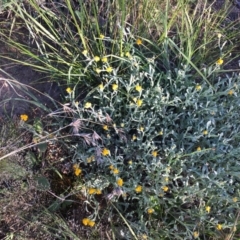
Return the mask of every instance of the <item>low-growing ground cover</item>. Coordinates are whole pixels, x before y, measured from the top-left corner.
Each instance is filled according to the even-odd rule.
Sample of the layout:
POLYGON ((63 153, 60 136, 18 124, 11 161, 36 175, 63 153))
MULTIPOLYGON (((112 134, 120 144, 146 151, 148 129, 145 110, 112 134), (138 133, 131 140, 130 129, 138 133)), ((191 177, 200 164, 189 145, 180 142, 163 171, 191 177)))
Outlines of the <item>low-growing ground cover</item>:
POLYGON ((35 99, 35 105, 45 111, 45 115, 32 117, 26 112, 21 113, 15 125, 2 124, 3 136, 0 159, 3 179, 1 185, 2 224, 1 235, 6 238, 27 239, 218 239, 238 239, 239 235, 239 97, 239 75, 236 66, 238 54, 238 21, 228 21, 226 8, 215 12, 213 4, 206 2, 199 3, 184 1, 140 1, 133 4, 122 1, 84 2, 67 0, 58 4, 50 1, 49 5, 30 0, 28 4, 11 3, 9 10, 14 20, 10 28, 14 30, 16 21, 28 29, 31 45, 20 43, 3 30, 0 36, 11 48, 15 48, 27 57, 23 64, 45 72, 59 85, 64 93, 62 99, 49 109, 35 99), (20 134, 25 137, 23 141, 17 141, 13 147, 10 143, 20 134), (22 199, 21 208, 15 208, 17 198, 22 199), (14 129, 11 135, 6 135, 8 129, 14 129), (12 168, 18 169, 19 174, 13 173, 12 168), (17 182, 15 189, 11 182, 17 182))

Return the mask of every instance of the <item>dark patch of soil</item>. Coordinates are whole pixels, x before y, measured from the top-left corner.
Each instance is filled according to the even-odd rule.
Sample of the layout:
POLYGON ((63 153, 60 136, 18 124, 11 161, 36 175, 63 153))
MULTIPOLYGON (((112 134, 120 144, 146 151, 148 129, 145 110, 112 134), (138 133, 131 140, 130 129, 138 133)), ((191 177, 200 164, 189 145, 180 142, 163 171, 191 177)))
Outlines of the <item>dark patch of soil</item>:
POLYGON ((48 110, 55 108, 54 104, 54 100, 58 101, 61 100, 61 90, 57 84, 49 81, 46 75, 42 73, 37 72, 30 67, 26 66, 16 65, 11 66, 13 67, 2 68, 5 72, 0 72, 0 117, 3 118, 4 116, 15 117, 21 114, 36 115, 42 114, 45 107, 47 111, 48 110), (40 108, 34 103, 43 105, 40 108))

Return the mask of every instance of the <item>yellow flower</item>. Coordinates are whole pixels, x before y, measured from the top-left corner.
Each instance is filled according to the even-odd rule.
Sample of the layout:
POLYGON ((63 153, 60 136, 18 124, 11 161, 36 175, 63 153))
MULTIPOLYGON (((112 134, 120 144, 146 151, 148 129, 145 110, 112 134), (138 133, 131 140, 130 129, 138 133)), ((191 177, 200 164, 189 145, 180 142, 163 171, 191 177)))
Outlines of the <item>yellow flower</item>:
POLYGON ((113 170, 114 168, 113 164, 112 166, 111 164, 109 167, 110 170, 113 170))
POLYGON ((102 155, 105 156, 110 155, 110 150, 109 150, 106 148, 105 147, 102 151, 102 155))
POLYGON ((169 180, 169 178, 167 177, 165 177, 165 182, 168 182, 169 180))
POLYGON ((75 175, 78 176, 81 174, 82 170, 79 168, 78 168, 74 170, 75 175))
POLYGON ((102 39, 104 39, 106 37, 102 34, 100 34, 99 38, 102 39))
POLYGON ((228 93, 228 95, 232 96, 234 93, 233 89, 232 91, 231 89, 228 93))
POLYGON ((118 178, 117 183, 118 186, 122 187, 123 185, 123 179, 122 178, 118 178))
POLYGON ((85 57, 88 53, 88 52, 86 49, 82 51, 82 53, 85 57))
POLYGON ((142 40, 141 39, 137 39, 136 42, 137 45, 141 45, 142 44, 142 40))
POLYGON ((98 74, 101 73, 102 70, 98 68, 95 69, 95 70, 98 74))
POLYGON ((154 209, 152 208, 150 208, 147 210, 148 214, 152 214, 154 211, 154 209))
POLYGON ((207 135, 208 133, 207 129, 206 131, 205 129, 203 132, 203 135, 207 135))
POLYGON ((196 85, 196 87, 195 87, 197 91, 200 91, 202 87, 200 86, 202 85, 196 85))
POLYGON ((211 207, 210 206, 206 206, 205 209, 207 213, 210 213, 211 207))
POLYGON ((79 168, 78 164, 74 164, 73 167, 74 173, 77 177, 78 176, 81 174, 82 170, 79 168))
POLYGON ((163 135, 163 131, 161 131, 160 130, 159 135, 163 135))
POLYGON ((135 192, 138 193, 142 192, 142 187, 143 186, 139 185, 135 188, 135 192))
POLYGON ((144 131, 144 127, 140 127, 139 129, 142 133, 144 131))
POLYGON ((108 61, 107 57, 104 57, 100 60, 104 63, 107 63, 108 61))
POLYGON ((100 91, 102 92, 104 89, 104 87, 102 83, 98 86, 100 91))
POLYGON ((222 58, 219 58, 216 63, 216 64, 220 66, 221 65, 222 65, 224 61, 223 60, 222 58))
POLYGON ((99 56, 95 56, 94 59, 95 62, 99 62, 100 61, 100 57, 99 56))
POLYGON ((84 108, 88 109, 92 107, 92 104, 89 102, 87 102, 84 106, 84 108))
POLYGON ((118 174, 119 172, 120 171, 116 168, 113 168, 112 171, 114 174, 118 174))
POLYGON ((217 224, 216 228, 218 229, 216 230, 222 230, 222 224, 217 224))
POLYGON ((104 124, 103 129, 107 131, 108 130, 109 130, 108 126, 106 124, 105 126, 104 124))
POLYGON ((72 90, 69 86, 66 90, 66 92, 70 94, 72 91, 72 90))
POLYGON ((95 224, 95 222, 90 220, 89 219, 88 226, 93 227, 95 224))
POLYGON ((197 151, 201 151, 201 147, 197 147, 197 151))
POLYGON ((193 237, 196 238, 200 237, 199 236, 199 232, 195 231, 193 233, 193 237))
POLYGON ((133 141, 137 139, 137 136, 134 134, 132 137, 132 139, 133 141))
POLYGON ((149 237, 145 234, 144 233, 141 237, 142 240, 147 240, 148 238, 149 237))
POLYGON ((153 157, 157 157, 158 153, 157 151, 153 151, 152 154, 153 157))
POLYGON ((232 202, 237 202, 238 200, 237 196, 236 198, 235 196, 232 200, 234 201, 232 202))
POLYGON ((117 92, 118 86, 117 84, 113 84, 112 87, 112 88, 115 92, 116 90, 117 92))
POLYGON ((141 92, 143 90, 141 86, 138 84, 137 84, 135 88, 137 90, 135 91, 141 92))
POLYGON ((84 218, 83 220, 82 218, 82 222, 84 226, 87 226, 90 220, 88 218, 84 218))
POLYGON ((94 188, 90 188, 88 191, 89 194, 91 195, 96 193, 96 189, 94 188))
POLYGON ((20 117, 21 120, 25 122, 28 120, 28 115, 24 114, 21 114, 20 117))
POLYGON ((82 221, 82 222, 84 226, 88 226, 93 227, 95 224, 95 222, 87 218, 84 218, 82 221))
POLYGON ((144 102, 140 99, 138 99, 136 103, 139 108, 142 104, 144 102))
POLYGON ((125 55, 126 57, 130 57, 131 56, 129 52, 126 52, 125 55))
POLYGON ((220 34, 219 32, 217 35, 218 38, 221 38, 222 36, 221 32, 220 34))
POLYGON ((109 66, 109 67, 106 68, 106 70, 109 74, 110 73, 113 71, 113 68, 109 66))
POLYGON ((169 188, 167 186, 163 186, 162 188, 164 192, 167 192, 169 188))
POLYGON ((91 155, 88 159, 87 157, 87 163, 90 163, 95 160, 95 158, 93 154, 92 157, 91 155))
POLYGON ((132 160, 129 160, 128 163, 130 165, 132 165, 133 161, 132 163, 132 160))
POLYGON ((121 123, 120 126, 123 127, 124 127, 124 123, 121 123))

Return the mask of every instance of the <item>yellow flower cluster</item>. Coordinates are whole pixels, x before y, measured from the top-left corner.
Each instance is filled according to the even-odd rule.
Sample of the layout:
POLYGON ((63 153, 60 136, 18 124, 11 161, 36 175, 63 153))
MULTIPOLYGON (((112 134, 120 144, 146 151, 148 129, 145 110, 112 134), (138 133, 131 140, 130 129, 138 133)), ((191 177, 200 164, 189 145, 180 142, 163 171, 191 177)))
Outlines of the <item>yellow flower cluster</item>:
POLYGON ((197 91, 200 91, 202 89, 201 85, 196 85, 196 87, 195 87, 197 91))
POLYGON ((223 60, 222 58, 219 58, 216 63, 216 64, 220 66, 221 65, 222 65, 224 61, 223 60))
POLYGON ((66 91, 69 95, 72 91, 72 90, 69 86, 66 90, 66 91))
POLYGON ((207 213, 210 213, 211 209, 211 207, 210 206, 206 206, 205 209, 207 213))
POLYGON ((152 208, 150 208, 147 210, 148 214, 153 214, 154 213, 154 209, 152 208))
POLYGON ((94 161, 95 160, 95 156, 93 155, 87 158, 87 163, 90 163, 94 161))
POLYGON ((20 117, 21 120, 25 122, 28 120, 28 115, 24 114, 21 114, 20 117))
POLYGON ((123 182, 124 183, 122 178, 118 178, 117 181, 117 185, 121 187, 123 186, 123 182))
POLYGON ((109 67, 106 68, 106 70, 109 74, 110 73, 113 71, 113 68, 109 66, 109 67))
POLYGON ((228 95, 232 96, 234 93, 233 89, 232 91, 231 89, 228 93, 228 95))
POLYGON ((114 174, 118 174, 119 172, 119 170, 112 165, 110 165, 109 168, 112 172, 114 174))
POLYGON ((105 56, 100 60, 104 63, 107 63, 108 61, 107 57, 105 56))
POLYGON ((222 224, 217 224, 216 228, 218 229, 216 230, 222 230, 222 224))
POLYGON ((73 166, 73 170, 75 175, 78 176, 82 173, 82 171, 78 164, 74 164, 73 166))
POLYGON ((95 56, 94 59, 95 62, 99 62, 100 61, 100 57, 99 56, 95 56))
POLYGON ((100 189, 93 188, 89 188, 88 193, 91 195, 95 194, 100 195, 102 193, 100 189))
POLYGON ((84 218, 82 221, 82 222, 84 226, 88 226, 93 227, 95 224, 96 223, 88 218, 84 218))
POLYGON ((137 193, 141 193, 142 191, 142 187, 143 186, 139 185, 135 188, 135 192, 137 193))
POLYGON ((193 232, 193 236, 195 239, 199 237, 199 232, 195 231, 193 232))
POLYGON ((143 102, 143 100, 139 99, 138 99, 136 103, 139 108, 141 106, 143 102))
POLYGON ((113 84, 112 87, 113 91, 117 91, 118 87, 118 85, 117 84, 113 84))
POLYGON ((88 103, 85 103, 84 108, 88 109, 92 107, 92 104, 90 102, 86 102, 88 103))
POLYGON ((135 141, 137 138, 138 137, 134 134, 132 137, 132 141, 135 141))
POLYGON ((157 157, 158 153, 157 151, 153 151, 152 154, 153 157, 157 157))
POLYGON ((197 147, 197 151, 201 151, 201 147, 197 147))
POLYGON ((137 39, 136 42, 137 45, 141 45, 142 44, 142 40, 141 39, 137 39))
POLYGON ((137 90, 135 91, 141 92, 143 90, 141 86, 138 84, 137 84, 135 88, 137 90))
POLYGON ((88 52, 86 49, 82 51, 82 53, 85 57, 88 53, 88 52))
POLYGON ((109 130, 108 126, 107 125, 103 125, 103 129, 107 131, 108 130, 109 130))
POLYGON ((102 82, 99 86, 98 86, 100 91, 102 92, 104 90, 104 86, 102 82))
POLYGON ((203 133, 203 135, 208 135, 208 131, 206 130, 204 130, 203 133))
POLYGON ((116 168, 115 168, 111 171, 115 174, 118 174, 119 172, 120 171, 116 168))
POLYGON ((110 150, 106 148, 105 147, 102 151, 102 155, 105 156, 110 155, 110 150))
POLYGON ((169 188, 167 186, 163 186, 162 188, 164 192, 167 192, 169 188))

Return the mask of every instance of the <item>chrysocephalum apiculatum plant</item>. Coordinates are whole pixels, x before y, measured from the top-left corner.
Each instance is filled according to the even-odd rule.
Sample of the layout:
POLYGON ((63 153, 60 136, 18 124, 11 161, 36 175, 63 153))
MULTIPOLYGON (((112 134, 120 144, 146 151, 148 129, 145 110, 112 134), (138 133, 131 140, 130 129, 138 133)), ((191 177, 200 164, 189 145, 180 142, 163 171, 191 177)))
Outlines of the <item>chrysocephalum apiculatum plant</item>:
MULTIPOLYGON (((76 101, 75 97, 76 85, 74 90, 67 88, 69 104, 65 110, 72 121, 70 125, 76 142, 70 146, 74 152, 73 163, 81 168, 80 181, 76 183, 76 187, 84 189, 85 194, 91 204, 92 212, 88 219, 94 222, 93 226, 100 220, 103 213, 100 209, 97 195, 114 204, 128 223, 132 231, 138 236, 145 234, 153 239, 160 238, 175 239, 179 238, 190 239, 217 237, 227 233, 236 231, 236 214, 239 204, 238 175, 239 167, 238 160, 239 148, 238 144, 239 134, 239 101, 238 97, 239 89, 239 76, 235 74, 219 74, 225 60, 219 55, 213 64, 202 69, 199 76, 195 66, 180 64, 181 68, 168 71, 160 70, 159 65, 158 52, 152 53, 152 57, 143 57, 146 50, 144 39, 136 37, 134 43, 128 46, 121 56, 114 55, 110 58, 101 59, 103 66, 97 74, 101 74, 101 81, 97 87, 90 91, 82 101, 76 101), (114 68, 112 63, 116 59, 120 66, 114 68)), ((176 47, 170 39, 165 39, 171 47, 176 47)), ((82 224, 87 226, 85 217, 82 224)), ((216 43, 220 35, 216 34, 216 43)), ((159 55, 162 50, 158 47, 159 55)), ((113 213, 108 211, 109 217, 113 213)), ((86 61, 90 61, 86 55, 86 61)))

